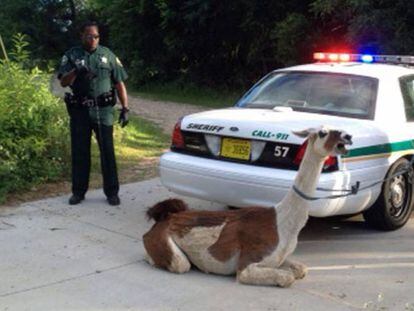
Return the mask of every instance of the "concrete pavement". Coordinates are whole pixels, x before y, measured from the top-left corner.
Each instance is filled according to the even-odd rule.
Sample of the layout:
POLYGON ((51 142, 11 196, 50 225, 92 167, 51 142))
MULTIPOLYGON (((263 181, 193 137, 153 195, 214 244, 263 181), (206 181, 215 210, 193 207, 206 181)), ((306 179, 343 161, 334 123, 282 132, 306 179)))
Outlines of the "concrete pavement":
MULTIPOLYGON (((196 270, 183 275, 177 275, 153 268, 143 261, 144 251, 141 236, 153 225, 146 222, 144 212, 147 207, 165 198, 176 196, 165 189, 157 179, 121 186, 122 205, 118 207, 107 206, 102 190, 90 191, 82 205, 68 206, 66 196, 28 203, 16 208, 0 209, 0 310, 272 310, 414 310, 414 217, 404 228, 394 232, 377 232, 366 227, 360 218, 342 221, 311 219, 300 235, 299 242, 294 258, 306 263, 310 269, 308 276, 288 289, 239 285, 234 278, 204 274, 196 270)), ((194 199, 184 198, 193 209, 222 209, 220 205, 194 199)))

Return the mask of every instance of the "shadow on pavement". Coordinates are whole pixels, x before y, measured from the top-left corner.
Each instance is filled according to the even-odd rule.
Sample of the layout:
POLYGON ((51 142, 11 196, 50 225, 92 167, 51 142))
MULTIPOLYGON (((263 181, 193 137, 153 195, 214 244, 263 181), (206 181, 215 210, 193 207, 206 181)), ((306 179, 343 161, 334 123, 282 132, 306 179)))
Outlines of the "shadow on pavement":
MULTIPOLYGON (((407 224, 406 226, 395 231, 382 231, 374 229, 365 223, 362 215, 356 215, 348 218, 344 217, 318 218, 310 217, 306 225, 301 231, 299 239, 303 241, 312 240, 339 240, 348 239, 353 236, 361 236, 367 239, 382 236, 390 236, 388 237, 399 235, 400 230, 406 230, 407 224)), ((409 222, 413 222, 414 218, 414 212, 409 221, 409 222)))

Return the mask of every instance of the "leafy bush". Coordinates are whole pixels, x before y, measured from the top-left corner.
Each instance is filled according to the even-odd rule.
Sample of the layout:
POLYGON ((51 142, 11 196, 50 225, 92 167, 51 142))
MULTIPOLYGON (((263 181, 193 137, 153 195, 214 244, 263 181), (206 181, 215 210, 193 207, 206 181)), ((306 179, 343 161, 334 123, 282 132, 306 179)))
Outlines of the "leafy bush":
POLYGON ((0 61, 0 203, 8 192, 24 189, 34 184, 58 179, 68 169, 69 147, 69 138, 66 113, 60 100, 53 96, 49 90, 50 74, 41 71, 37 68, 29 69, 24 67, 30 57, 25 50, 26 42, 24 36, 19 35, 14 38, 15 48, 11 55, 13 59, 0 61))

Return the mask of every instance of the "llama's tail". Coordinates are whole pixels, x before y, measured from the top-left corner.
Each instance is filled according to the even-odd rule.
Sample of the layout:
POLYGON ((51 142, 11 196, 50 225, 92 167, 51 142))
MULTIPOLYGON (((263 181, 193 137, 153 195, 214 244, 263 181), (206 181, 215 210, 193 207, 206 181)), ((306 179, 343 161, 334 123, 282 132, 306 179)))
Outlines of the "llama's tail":
POLYGON ((157 222, 163 221, 163 220, 167 219, 170 214, 182 212, 187 210, 188 208, 184 201, 183 201, 179 199, 167 199, 156 204, 152 207, 149 208, 146 213, 148 220, 154 219, 157 222))

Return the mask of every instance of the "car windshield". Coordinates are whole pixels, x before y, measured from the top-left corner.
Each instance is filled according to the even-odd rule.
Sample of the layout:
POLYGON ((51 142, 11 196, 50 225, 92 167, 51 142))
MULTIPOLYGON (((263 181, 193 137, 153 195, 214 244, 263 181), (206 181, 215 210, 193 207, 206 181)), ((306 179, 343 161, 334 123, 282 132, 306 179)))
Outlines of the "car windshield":
POLYGON ((241 98, 237 105, 238 107, 251 108, 265 108, 272 109, 280 107, 290 107, 291 110, 335 115, 366 119, 373 119, 378 81, 374 78, 352 75, 330 73, 308 72, 275 72, 270 74, 260 81, 241 98))

